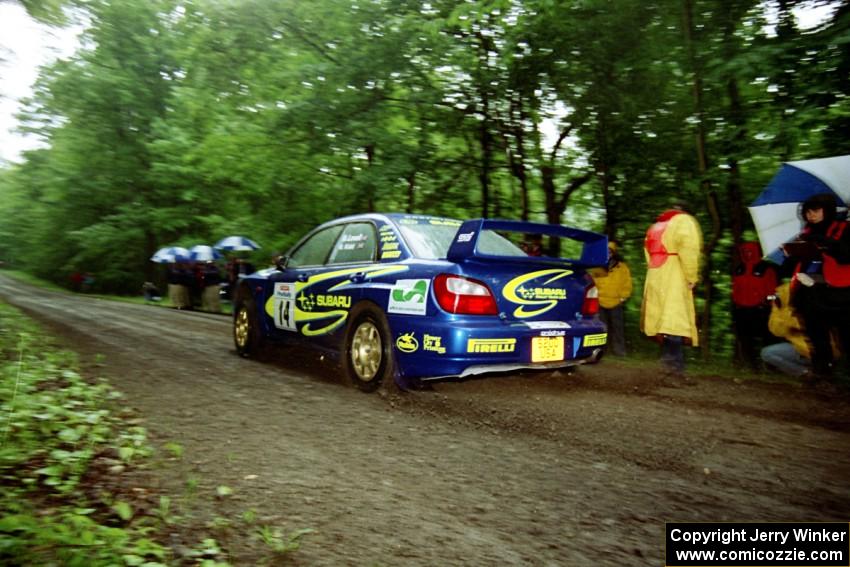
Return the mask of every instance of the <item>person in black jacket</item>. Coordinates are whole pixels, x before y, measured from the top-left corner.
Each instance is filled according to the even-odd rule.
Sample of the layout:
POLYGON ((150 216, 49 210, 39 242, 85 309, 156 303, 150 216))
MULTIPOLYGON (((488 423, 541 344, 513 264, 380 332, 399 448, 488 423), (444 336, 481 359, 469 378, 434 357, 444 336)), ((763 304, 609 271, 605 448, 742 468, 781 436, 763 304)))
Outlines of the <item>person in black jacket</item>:
MULTIPOLYGON (((818 380, 830 379, 833 372, 833 353, 830 342, 830 332, 836 330, 842 352, 850 354, 850 226, 846 221, 837 219, 837 200, 833 194, 820 194, 809 198, 801 206, 800 213, 805 225, 795 244, 786 246, 785 251, 795 268, 792 283, 792 304, 801 316, 812 350, 812 364, 814 377, 818 380)), ((846 354, 842 374, 849 376, 846 354)))

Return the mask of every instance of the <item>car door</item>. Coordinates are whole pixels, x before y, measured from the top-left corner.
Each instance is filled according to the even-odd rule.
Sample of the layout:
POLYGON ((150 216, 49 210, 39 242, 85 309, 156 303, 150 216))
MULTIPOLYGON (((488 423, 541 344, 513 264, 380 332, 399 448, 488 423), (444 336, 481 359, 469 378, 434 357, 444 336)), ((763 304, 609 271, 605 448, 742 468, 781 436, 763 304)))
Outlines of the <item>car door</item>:
POLYGON ((362 297, 362 284, 367 273, 376 262, 377 232, 373 222, 357 221, 336 226, 318 232, 295 251, 285 273, 286 279, 275 285, 275 303, 274 310, 277 328, 295 332, 320 344, 331 346, 336 342, 336 333, 344 328, 350 309, 362 297), (323 254, 324 259, 321 265, 316 263, 323 254), (304 246, 309 246, 311 250, 303 251, 304 246))
POLYGON ((343 225, 335 225, 318 230, 311 234, 295 247, 287 258, 284 270, 271 276, 273 286, 265 311, 272 321, 272 333, 283 338, 298 332, 296 317, 296 303, 299 287, 306 283, 312 275, 323 269, 331 250, 344 227, 343 225))

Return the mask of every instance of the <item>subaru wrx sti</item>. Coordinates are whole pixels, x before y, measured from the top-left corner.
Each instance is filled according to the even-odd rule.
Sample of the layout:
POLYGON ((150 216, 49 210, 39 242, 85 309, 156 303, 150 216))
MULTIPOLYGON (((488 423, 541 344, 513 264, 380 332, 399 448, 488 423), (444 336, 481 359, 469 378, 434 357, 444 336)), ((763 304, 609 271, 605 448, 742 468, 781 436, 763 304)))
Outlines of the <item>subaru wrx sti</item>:
POLYGON ((351 383, 368 392, 394 379, 403 389, 426 381, 529 368, 557 368, 595 361, 601 356, 607 338, 605 326, 598 318, 597 291, 585 268, 607 263, 607 238, 601 234, 558 225, 484 219, 461 221, 448 218, 401 214, 365 214, 341 218, 321 225, 306 235, 273 267, 242 278, 234 292, 233 328, 236 351, 243 356, 257 356, 274 344, 307 345, 333 354, 351 383), (533 238, 536 247, 524 246, 533 238))

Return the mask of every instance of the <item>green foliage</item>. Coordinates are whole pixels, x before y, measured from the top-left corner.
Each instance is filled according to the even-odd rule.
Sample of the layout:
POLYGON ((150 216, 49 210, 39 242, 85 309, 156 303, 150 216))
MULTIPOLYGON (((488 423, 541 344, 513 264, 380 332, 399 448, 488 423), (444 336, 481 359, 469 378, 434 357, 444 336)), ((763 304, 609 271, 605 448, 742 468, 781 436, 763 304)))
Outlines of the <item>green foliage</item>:
POLYGON ((287 534, 281 530, 267 525, 264 525, 256 529, 256 537, 271 550, 275 555, 280 555, 299 550, 303 537, 315 531, 311 529, 303 529, 287 534))
POLYGON ((75 359, 69 353, 44 348, 44 339, 39 330, 6 305, 0 304, 4 325, 0 331, 0 352, 4 353, 0 365, 0 399, 2 410, 2 440, 0 444, 0 474, 4 487, 0 499, 0 563, 81 565, 160 564, 168 558, 167 549, 147 538, 148 528, 131 523, 134 513, 131 503, 119 500, 111 502, 91 500, 84 489, 94 461, 102 462, 107 454, 131 446, 146 454, 144 430, 124 427, 104 405, 110 391, 105 383, 90 384, 75 371, 75 359))
POLYGON ((65 2, 62 0, 20 0, 20 2, 31 16, 35 19, 42 22, 50 24, 61 24, 65 23, 66 19, 62 9, 65 2))
POLYGON ((183 446, 178 443, 173 442, 169 442, 165 444, 164 448, 172 454, 174 458, 178 459, 182 458, 183 454, 184 454, 184 450, 183 446))
MULTIPOLYGON (((5 489, 0 493, 0 564, 89 566, 142 565, 149 567, 181 563, 156 538, 161 527, 178 525, 182 519, 173 513, 172 498, 161 494, 158 509, 148 513, 118 493, 116 476, 125 468, 122 464, 151 456, 144 428, 129 426, 111 412, 106 402, 119 396, 105 383, 90 383, 76 372, 76 359, 71 353, 51 348, 40 330, 7 304, 0 304, 0 316, 5 324, 0 329, 0 482, 5 489)), ((206 538, 188 553, 199 564, 224 566, 224 552, 215 540, 206 538)))

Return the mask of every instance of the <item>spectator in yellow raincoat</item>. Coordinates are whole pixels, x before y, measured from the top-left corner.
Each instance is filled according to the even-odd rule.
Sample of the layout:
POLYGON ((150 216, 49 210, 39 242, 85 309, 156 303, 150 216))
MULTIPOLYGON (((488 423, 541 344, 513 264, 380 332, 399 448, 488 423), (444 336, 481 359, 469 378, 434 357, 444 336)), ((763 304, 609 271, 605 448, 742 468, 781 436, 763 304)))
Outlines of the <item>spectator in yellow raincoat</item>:
POLYGON ((641 311, 641 330, 649 337, 658 337, 662 346, 661 361, 666 371, 673 376, 683 377, 685 368, 683 344, 698 345, 698 336, 693 291, 698 281, 702 244, 702 234, 697 220, 685 210, 685 205, 680 203, 661 214, 647 231, 644 247, 648 265, 641 311))
MULTIPOLYGON (((785 341, 762 348, 761 353, 762 361, 785 374, 799 378, 812 378, 811 346, 801 320, 791 305, 790 296, 790 284, 786 283, 776 288, 768 323, 768 327, 771 333, 785 341)), ((834 336, 831 339, 833 355, 836 359, 841 355, 834 336)))
POLYGON ((790 285, 786 283, 776 287, 774 302, 769 316, 768 327, 772 334, 787 341, 764 347, 761 351, 761 356, 765 363, 786 374, 800 378, 806 375, 811 370, 810 349, 804 328, 793 309, 790 302, 790 285))
POLYGON ((633 288, 631 273, 629 268, 617 251, 617 243, 611 239, 608 245, 609 251, 607 268, 594 268, 591 273, 598 291, 600 307, 600 319, 606 324, 608 333, 608 344, 613 355, 622 356, 626 355, 623 304, 631 296, 633 288))

